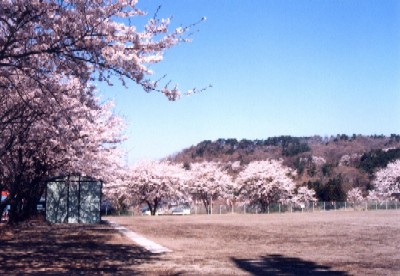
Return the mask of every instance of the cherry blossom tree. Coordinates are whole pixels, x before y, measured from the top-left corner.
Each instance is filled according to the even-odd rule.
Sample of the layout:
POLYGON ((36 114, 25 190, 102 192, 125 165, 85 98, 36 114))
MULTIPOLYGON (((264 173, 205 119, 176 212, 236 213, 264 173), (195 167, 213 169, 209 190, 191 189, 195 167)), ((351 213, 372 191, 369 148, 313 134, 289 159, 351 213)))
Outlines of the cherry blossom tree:
POLYGON ((315 194, 316 196, 316 194, 315 190, 307 188, 308 187, 302 186, 297 188, 297 191, 295 195, 291 201, 298 205, 308 204, 311 202, 316 202, 317 200, 315 194))
MULTIPOLYGON (((154 15, 141 30, 132 24, 137 16, 146 14, 136 7, 137 1, 117 0, 100 0, 96 1, 76 0, 43 0, 0 0, 0 190, 9 190, 9 196, 5 202, 0 204, 0 213, 6 204, 11 204, 11 219, 16 221, 28 216, 43 191, 44 180, 54 175, 70 173, 86 174, 113 182, 111 168, 118 168, 120 154, 116 146, 121 140, 122 121, 112 114, 110 106, 100 104, 94 95, 92 83, 104 81, 111 85, 113 79, 119 79, 125 86, 128 80, 135 82, 147 92, 158 91, 162 93, 170 100, 176 100, 181 94, 176 85, 161 84, 163 77, 151 80, 152 71, 149 66, 163 60, 164 51, 180 43, 189 41, 190 29, 196 24, 169 30, 171 18, 159 19, 154 15)), ((187 94, 199 92, 203 90, 190 89, 187 94)))
MULTIPOLYGON (((137 16, 142 16, 146 13, 137 8, 137 1, 131 0, 100 0, 96 1, 76 0, 50 0, 46 1, 36 0, 29 1, 19 0, 0 0, 0 76, 13 82, 13 77, 18 76, 33 80, 43 87, 43 91, 51 95, 51 91, 46 91, 46 85, 50 82, 56 83, 70 76, 77 78, 83 84, 93 80, 110 82, 113 77, 120 79, 125 85, 125 80, 132 80, 143 87, 147 91, 157 90, 163 93, 171 100, 177 99, 180 95, 180 91, 174 85, 171 89, 168 84, 160 88, 160 81, 151 81, 145 77, 153 73, 149 65, 159 62, 163 59, 164 51, 182 42, 189 41, 190 27, 196 24, 185 27, 179 27, 171 31, 168 30, 172 18, 159 19, 155 16, 151 18, 141 31, 132 24, 137 16)), ((199 92, 195 88, 188 93, 199 92)))
POLYGON ((126 206, 132 206, 132 196, 130 192, 129 185, 129 181, 128 168, 124 166, 119 166, 119 163, 114 163, 115 169, 114 167, 111 171, 113 175, 108 178, 103 185, 103 195, 104 195, 103 199, 111 204, 112 207, 116 209, 116 211, 120 213, 126 206))
POLYGON ((256 161, 252 162, 241 172, 239 174, 236 180, 239 186, 239 191, 242 196, 249 199, 251 203, 258 204, 263 212, 266 212, 269 205, 273 203, 286 203, 290 202, 294 196, 295 183, 291 177, 295 175, 294 171, 288 167, 284 166, 280 160, 266 160, 264 161, 256 161))
POLYGON ((175 164, 164 161, 142 161, 131 168, 128 172, 129 178, 128 187, 130 195, 140 203, 146 203, 152 215, 155 215, 158 207, 160 207, 161 203, 168 201, 172 201, 176 202, 190 200, 186 192, 187 188, 186 183, 188 179, 186 172, 183 168, 182 164, 175 164))
MULTIPOLYGON (((35 89, 23 97, 16 97, 15 108, 20 107, 19 102, 28 99, 30 106, 36 106, 20 114, 29 112, 36 113, 35 109, 43 111, 34 118, 29 114, 26 121, 21 118, 0 132, 0 142, 2 147, 8 142, 9 152, 0 156, 1 171, 0 182, 9 192, 8 198, 1 207, 9 203, 11 207, 10 214, 10 222, 15 222, 27 218, 35 212, 36 204, 43 192, 45 185, 44 181, 51 177, 73 173, 105 179, 113 164, 118 159, 120 154, 118 149, 115 145, 122 141, 123 137, 121 133, 123 126, 122 120, 112 114, 112 104, 100 105, 93 93, 80 94, 74 93, 68 95, 67 91, 72 91, 73 86, 57 95, 57 98, 43 98, 41 93, 36 94, 35 89), (51 112, 55 105, 50 101, 57 101, 62 105, 60 112, 51 112), (28 94, 30 98, 26 98, 28 94)), ((66 85, 71 86, 72 81, 66 85)))
POLYGON ((202 201, 208 213, 211 213, 212 201, 219 199, 228 199, 232 198, 236 186, 229 174, 223 170, 221 168, 220 164, 213 162, 205 162, 201 163, 195 163, 191 164, 189 174, 190 172, 190 179, 188 183, 188 188, 189 192, 194 199, 198 199, 202 201))
POLYGON ((390 163, 385 168, 378 170, 375 174, 375 180, 373 181, 374 189, 370 191, 368 198, 376 200, 391 200, 395 199, 395 194, 400 194, 400 159, 390 163))
POLYGON ((364 199, 361 189, 359 187, 355 187, 351 189, 347 192, 347 201, 350 202, 354 203, 363 201, 364 199))

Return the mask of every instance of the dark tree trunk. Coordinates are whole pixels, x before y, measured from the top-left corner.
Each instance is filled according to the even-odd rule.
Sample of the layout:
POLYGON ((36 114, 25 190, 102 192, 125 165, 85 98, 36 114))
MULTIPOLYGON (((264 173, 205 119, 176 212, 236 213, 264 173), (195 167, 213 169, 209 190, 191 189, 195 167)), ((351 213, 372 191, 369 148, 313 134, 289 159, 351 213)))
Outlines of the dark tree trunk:
POLYGON ((201 194, 201 200, 202 200, 206 210, 207 214, 211 214, 211 210, 210 208, 211 206, 210 207, 211 204, 207 194, 201 194))
POLYGON ((43 193, 44 189, 44 182, 35 181, 30 184, 25 184, 25 193, 23 193, 22 189, 17 187, 24 187, 21 185, 16 183, 13 186, 12 184, 13 190, 10 194, 10 201, 9 224, 14 224, 22 221, 27 220, 37 215, 37 205, 43 193))
POLYGON ((45 186, 45 182, 43 182, 37 179, 33 181, 30 187, 28 194, 24 197, 23 216, 22 214, 23 219, 29 219, 37 215, 38 211, 37 210, 37 206, 43 194, 45 186))
POLYGON ((28 197, 24 198, 24 201, 21 217, 23 220, 27 220, 31 218, 36 215, 37 215, 37 207, 38 201, 35 196, 30 196, 32 197, 28 197))
POLYGON ((22 215, 23 201, 22 197, 18 195, 19 196, 11 196, 10 204, 9 219, 8 223, 11 224, 15 224, 21 221, 22 221, 22 215))
POLYGON ((154 202, 147 201, 146 199, 146 202, 150 211, 151 216, 155 216, 156 214, 156 213, 158 206, 160 200, 157 198, 152 201, 154 202))
POLYGON ((259 200, 259 203, 261 210, 262 213, 266 213, 268 212, 269 202, 264 200, 259 200))

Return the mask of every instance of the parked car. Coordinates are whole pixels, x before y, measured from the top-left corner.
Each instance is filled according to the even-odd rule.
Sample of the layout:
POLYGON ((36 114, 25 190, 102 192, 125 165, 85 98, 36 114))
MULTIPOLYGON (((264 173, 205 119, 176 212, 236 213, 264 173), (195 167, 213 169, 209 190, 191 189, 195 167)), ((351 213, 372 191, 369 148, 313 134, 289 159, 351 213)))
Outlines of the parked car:
MULTIPOLYGON (((168 211, 163 208, 158 208, 156 211, 155 215, 164 215, 169 214, 168 211)), ((141 209, 141 215, 151 215, 150 209, 147 207, 145 207, 141 209)))
POLYGON ((150 209, 147 207, 142 208, 140 211, 142 216, 143 215, 151 215, 150 209))
POLYGON ((189 215, 191 214, 191 210, 189 206, 179 206, 171 209, 171 214, 174 215, 189 215))

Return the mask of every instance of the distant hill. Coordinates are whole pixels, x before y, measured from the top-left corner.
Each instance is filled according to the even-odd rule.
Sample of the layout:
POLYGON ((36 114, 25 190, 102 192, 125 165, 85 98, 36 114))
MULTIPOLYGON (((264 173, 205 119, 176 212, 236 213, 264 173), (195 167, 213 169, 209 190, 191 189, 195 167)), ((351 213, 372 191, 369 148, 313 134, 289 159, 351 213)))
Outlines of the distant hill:
POLYGON ((230 139, 219 139, 215 141, 205 140, 168 158, 170 161, 183 163, 187 166, 194 162, 213 161, 224 163, 233 175, 237 174, 243 166, 255 160, 276 159, 283 159, 285 165, 289 166, 298 171, 298 176, 296 180, 299 184, 306 184, 316 189, 334 183, 339 183, 345 192, 352 187, 360 187, 365 191, 371 188, 372 175, 378 168, 385 167, 387 163, 396 159, 400 159, 400 135, 394 134, 390 136, 376 135, 367 136, 338 134, 340 135, 328 137, 315 136, 309 137, 297 137, 287 136, 271 137, 264 140, 230 139))

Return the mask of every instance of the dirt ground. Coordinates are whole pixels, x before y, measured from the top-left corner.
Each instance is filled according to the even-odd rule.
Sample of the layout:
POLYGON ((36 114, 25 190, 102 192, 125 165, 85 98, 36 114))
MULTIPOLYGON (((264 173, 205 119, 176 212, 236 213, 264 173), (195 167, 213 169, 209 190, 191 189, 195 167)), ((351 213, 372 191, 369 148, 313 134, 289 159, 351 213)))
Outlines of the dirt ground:
POLYGON ((110 226, 106 224, 93 225, 75 224, 63 224, 51 225, 41 221, 33 221, 11 228, 0 223, 0 275, 148 275, 146 271, 140 270, 139 266, 144 263, 148 265, 159 260, 159 256, 151 254, 119 234, 110 226))
POLYGON ((400 211, 346 212, 331 212, 258 215, 205 215, 178 217, 173 216, 155 217, 116 217, 108 218, 172 250, 172 253, 158 254, 151 254, 130 241, 106 224, 94 225, 70 224, 51 225, 41 221, 34 221, 12 228, 0 224, 0 275, 172 275, 363 275, 400 275, 400 211))
POLYGON ((158 273, 165 271, 175 274, 242 275, 378 275, 400 275, 400 211, 353 212, 328 212, 257 215, 205 215, 178 217, 174 216, 152 217, 118 217, 108 218, 174 251, 159 256, 159 260, 151 263, 142 263, 138 265, 143 271, 158 273))

